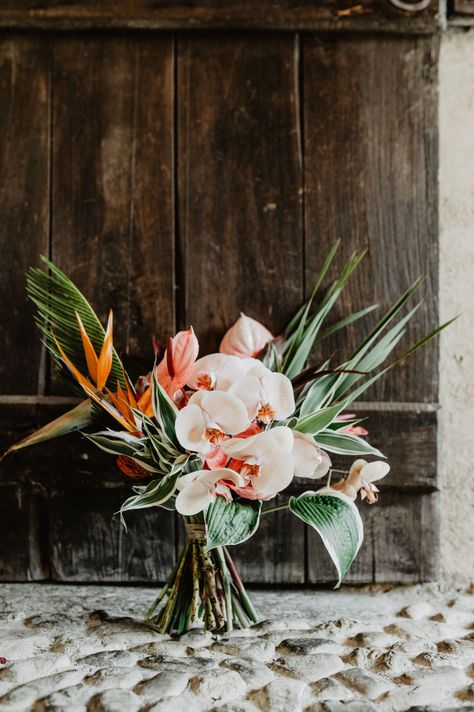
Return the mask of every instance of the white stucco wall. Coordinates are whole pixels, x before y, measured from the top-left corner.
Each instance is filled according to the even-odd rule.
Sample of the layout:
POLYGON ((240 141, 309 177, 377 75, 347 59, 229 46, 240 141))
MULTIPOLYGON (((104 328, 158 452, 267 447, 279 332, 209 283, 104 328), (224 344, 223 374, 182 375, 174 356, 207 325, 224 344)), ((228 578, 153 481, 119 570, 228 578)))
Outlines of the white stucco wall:
POLYGON ((440 65, 440 301, 441 319, 445 320, 457 314, 462 314, 461 318, 441 336, 440 392, 441 412, 440 453, 441 461, 442 571, 445 578, 457 580, 474 580, 474 31, 452 31, 445 34, 442 39, 440 65))

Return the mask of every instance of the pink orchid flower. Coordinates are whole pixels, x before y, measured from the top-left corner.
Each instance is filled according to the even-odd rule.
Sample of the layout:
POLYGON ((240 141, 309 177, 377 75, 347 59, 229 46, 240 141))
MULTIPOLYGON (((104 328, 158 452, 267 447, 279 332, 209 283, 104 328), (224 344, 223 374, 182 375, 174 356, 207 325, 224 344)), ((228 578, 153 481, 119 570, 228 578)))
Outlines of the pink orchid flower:
POLYGON ((169 396, 174 399, 177 392, 186 384, 192 373, 199 349, 199 344, 192 327, 187 330, 178 332, 174 337, 169 339, 167 347, 163 358, 157 368, 157 377, 160 384, 166 391, 169 396))
POLYGON ((352 464, 347 479, 339 481, 335 485, 331 485, 331 489, 341 492, 352 500, 355 500, 359 491, 362 499, 366 499, 369 504, 377 502, 379 489, 373 483, 381 479, 387 475, 390 470, 388 463, 381 461, 368 462, 362 459, 358 459, 352 464))
POLYGON ((226 333, 221 342, 219 349, 221 353, 237 356, 241 358, 255 357, 261 352, 270 341, 274 338, 270 331, 259 322, 241 313, 240 317, 226 333))

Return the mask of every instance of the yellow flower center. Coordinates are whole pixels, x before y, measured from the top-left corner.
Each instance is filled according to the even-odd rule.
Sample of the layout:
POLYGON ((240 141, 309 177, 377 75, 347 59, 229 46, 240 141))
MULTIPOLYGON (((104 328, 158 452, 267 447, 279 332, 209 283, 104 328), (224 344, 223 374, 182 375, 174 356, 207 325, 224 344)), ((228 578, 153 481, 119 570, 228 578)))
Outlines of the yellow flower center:
POLYGON ((225 434, 217 428, 207 427, 205 431, 205 438, 215 446, 218 446, 225 438, 225 434))
POLYGON ((268 404, 267 404, 260 407, 257 414, 257 419, 261 422, 265 424, 269 424, 275 419, 276 413, 274 409, 268 404))
POLYGON ((213 384, 212 379, 210 375, 206 373, 198 373, 196 384, 198 389, 205 390, 209 391, 212 390, 213 384))
POLYGON ((260 465, 254 464, 244 463, 240 471, 240 474, 245 477, 258 477, 260 473, 260 465))

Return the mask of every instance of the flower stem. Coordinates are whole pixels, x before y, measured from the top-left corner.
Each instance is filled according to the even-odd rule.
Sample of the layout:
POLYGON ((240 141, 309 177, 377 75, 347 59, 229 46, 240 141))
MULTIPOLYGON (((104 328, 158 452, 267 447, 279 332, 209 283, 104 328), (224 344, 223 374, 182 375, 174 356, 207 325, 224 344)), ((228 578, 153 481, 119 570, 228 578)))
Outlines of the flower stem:
POLYGON ((289 501, 288 501, 281 504, 261 511, 261 516, 265 514, 283 510, 288 508, 289 506, 289 501))

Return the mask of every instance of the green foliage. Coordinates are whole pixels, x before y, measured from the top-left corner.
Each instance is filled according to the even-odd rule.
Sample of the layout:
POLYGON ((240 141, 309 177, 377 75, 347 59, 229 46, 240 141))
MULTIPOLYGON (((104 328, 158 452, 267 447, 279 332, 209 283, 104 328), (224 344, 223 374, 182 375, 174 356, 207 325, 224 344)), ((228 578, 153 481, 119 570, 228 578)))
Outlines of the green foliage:
POLYGON ((209 506, 205 513, 205 520, 207 536, 207 551, 220 546, 236 545, 245 541, 251 537, 258 527, 262 503, 257 500, 241 500, 228 502, 222 497, 218 496, 209 506))
MULTIPOLYGON (((27 294, 38 310, 34 320, 60 373, 70 379, 69 372, 63 362, 54 339, 55 336, 68 356, 81 373, 87 374, 88 370, 76 315, 78 313, 96 351, 99 354, 106 334, 104 328, 88 301, 68 277, 46 257, 41 258, 48 269, 48 273, 38 268, 30 268, 27 274, 27 294)), ((115 391, 117 380, 125 388, 124 369, 116 350, 113 354, 112 367, 108 382, 109 387, 115 391)))
POLYGON ((339 587, 343 578, 349 569, 363 541, 363 525, 357 508, 352 501, 343 495, 333 495, 329 493, 321 493, 307 492, 297 497, 292 497, 289 502, 289 509, 304 522, 312 526, 319 534, 337 570, 338 579, 335 588, 339 587))

